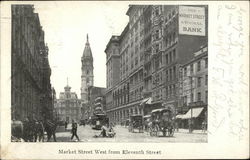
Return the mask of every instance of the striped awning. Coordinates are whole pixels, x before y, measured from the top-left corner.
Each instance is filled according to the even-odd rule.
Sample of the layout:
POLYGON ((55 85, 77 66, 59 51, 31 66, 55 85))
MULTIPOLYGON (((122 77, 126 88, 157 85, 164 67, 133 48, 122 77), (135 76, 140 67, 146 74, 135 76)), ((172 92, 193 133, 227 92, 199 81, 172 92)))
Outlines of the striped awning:
POLYGON ((189 109, 189 111, 185 114, 181 116, 181 119, 186 119, 197 118, 201 113, 204 108, 203 107, 201 108, 193 108, 189 109))
POLYGON ((150 97, 148 98, 146 98, 141 101, 140 105, 147 104, 151 104, 152 102, 152 98, 150 97))

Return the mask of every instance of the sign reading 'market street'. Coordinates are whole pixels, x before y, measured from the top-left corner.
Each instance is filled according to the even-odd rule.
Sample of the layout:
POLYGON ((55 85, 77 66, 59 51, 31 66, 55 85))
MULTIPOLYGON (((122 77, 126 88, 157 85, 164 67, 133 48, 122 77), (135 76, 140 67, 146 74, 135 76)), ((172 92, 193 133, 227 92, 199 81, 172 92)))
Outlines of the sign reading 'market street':
POLYGON ((179 34, 191 35, 204 36, 205 36, 205 9, 202 7, 195 7, 183 6, 179 6, 179 34))

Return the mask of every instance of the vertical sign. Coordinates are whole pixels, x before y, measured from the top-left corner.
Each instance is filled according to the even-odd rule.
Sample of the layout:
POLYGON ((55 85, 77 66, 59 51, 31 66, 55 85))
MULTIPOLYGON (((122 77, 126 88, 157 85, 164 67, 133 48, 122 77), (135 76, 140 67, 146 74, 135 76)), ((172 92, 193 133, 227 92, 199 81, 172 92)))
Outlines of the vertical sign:
POLYGON ((195 7, 183 6, 179 6, 179 34, 190 35, 201 36, 205 36, 206 32, 205 31, 205 8, 203 7, 195 7))

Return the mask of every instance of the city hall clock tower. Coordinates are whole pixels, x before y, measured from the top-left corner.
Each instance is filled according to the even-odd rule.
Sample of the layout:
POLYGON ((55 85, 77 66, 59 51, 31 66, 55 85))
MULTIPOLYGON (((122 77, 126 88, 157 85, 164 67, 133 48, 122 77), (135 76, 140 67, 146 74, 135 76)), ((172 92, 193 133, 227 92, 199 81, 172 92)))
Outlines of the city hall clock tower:
POLYGON ((81 58, 82 65, 81 70, 82 70, 81 81, 81 100, 83 100, 83 102, 87 102, 88 100, 87 93, 88 95, 88 88, 89 86, 93 86, 94 79, 93 70, 94 69, 93 64, 93 60, 92 53, 89 42, 88 33, 87 35, 87 42, 86 40, 85 46, 82 57, 81 58))

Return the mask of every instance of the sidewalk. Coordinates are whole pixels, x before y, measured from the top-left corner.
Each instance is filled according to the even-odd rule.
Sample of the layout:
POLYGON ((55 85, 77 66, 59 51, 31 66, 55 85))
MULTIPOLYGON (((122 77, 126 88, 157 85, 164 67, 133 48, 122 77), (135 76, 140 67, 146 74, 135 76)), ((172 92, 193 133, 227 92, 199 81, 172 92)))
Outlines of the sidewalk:
MULTIPOLYGON (((190 134, 207 134, 207 131, 197 130, 192 130, 194 131, 190 134)), ((176 129, 175 132, 176 132, 179 133, 177 132, 182 133, 189 133, 189 129, 178 129, 178 132, 176 129)))

